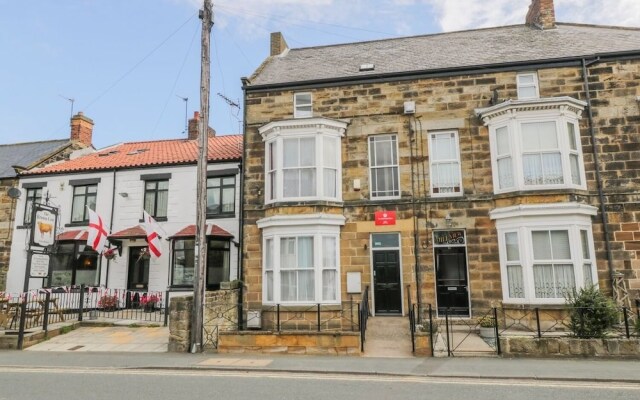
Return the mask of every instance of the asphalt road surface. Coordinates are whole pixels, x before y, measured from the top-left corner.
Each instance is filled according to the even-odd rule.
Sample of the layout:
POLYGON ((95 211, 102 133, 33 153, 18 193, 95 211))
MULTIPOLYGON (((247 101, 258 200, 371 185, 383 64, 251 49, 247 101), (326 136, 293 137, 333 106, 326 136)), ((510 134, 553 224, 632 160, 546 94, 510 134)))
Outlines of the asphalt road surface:
POLYGON ((440 378, 346 374, 212 371, 208 370, 92 368, 72 368, 0 367, 0 400, 60 400, 91 399, 102 400, 127 399, 144 400, 173 399, 192 399, 311 400, 437 399, 468 399, 477 400, 492 399, 575 399, 584 400, 623 399, 640 399, 640 385, 633 383, 597 383, 574 381, 559 381, 496 379, 440 378))

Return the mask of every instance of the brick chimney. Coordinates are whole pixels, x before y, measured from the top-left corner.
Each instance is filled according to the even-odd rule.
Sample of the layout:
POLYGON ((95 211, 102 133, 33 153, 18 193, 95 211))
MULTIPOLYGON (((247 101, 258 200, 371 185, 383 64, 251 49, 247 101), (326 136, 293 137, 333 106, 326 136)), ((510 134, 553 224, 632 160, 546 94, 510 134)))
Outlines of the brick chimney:
POLYGON ((71 118, 70 127, 70 139, 73 141, 79 142, 87 146, 92 146, 92 133, 94 124, 93 120, 85 116, 83 112, 79 112, 71 118))
POLYGON ((554 5, 553 0, 532 0, 526 18, 526 23, 527 25, 536 27, 543 30, 548 29, 552 29, 556 27, 554 5))
POLYGON ((289 48, 281 32, 272 32, 270 38, 270 56, 276 56, 281 54, 289 48))
MULTIPOLYGON (((188 140, 194 140, 198 138, 199 112, 195 110, 193 118, 188 120, 188 140)), ((214 129, 208 126, 208 137, 215 137, 216 133, 214 129)))

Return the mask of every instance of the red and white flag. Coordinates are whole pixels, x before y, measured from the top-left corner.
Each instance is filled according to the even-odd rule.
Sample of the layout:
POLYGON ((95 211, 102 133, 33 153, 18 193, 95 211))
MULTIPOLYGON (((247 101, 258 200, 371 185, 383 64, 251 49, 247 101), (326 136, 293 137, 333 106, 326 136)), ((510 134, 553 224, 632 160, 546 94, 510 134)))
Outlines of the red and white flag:
POLYGON ((146 211, 143 211, 145 224, 143 226, 147 236, 147 240, 148 244, 149 252, 156 257, 160 257, 162 252, 160 237, 158 232, 161 228, 159 227, 157 223, 146 211))
POLYGON ((89 214, 89 223, 87 245, 93 248, 97 252, 102 254, 108 234, 106 227, 104 225, 102 218, 94 211, 88 208, 89 214))

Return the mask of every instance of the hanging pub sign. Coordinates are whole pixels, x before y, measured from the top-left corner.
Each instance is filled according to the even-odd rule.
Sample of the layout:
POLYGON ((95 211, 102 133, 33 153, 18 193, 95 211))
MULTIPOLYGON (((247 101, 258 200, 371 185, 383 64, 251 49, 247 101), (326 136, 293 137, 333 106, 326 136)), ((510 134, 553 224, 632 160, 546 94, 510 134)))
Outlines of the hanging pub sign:
POLYGON ((35 203, 33 207, 31 234, 30 246, 34 246, 45 247, 52 246, 55 241, 58 209, 42 204, 35 203))
POLYGON ((31 253, 31 262, 30 277, 35 278, 45 278, 48 276, 49 266, 49 262, 50 258, 48 254, 35 253, 31 253))
POLYGON ((374 215, 375 219, 375 225, 395 225, 396 223, 396 212, 394 211, 376 211, 374 215))
POLYGON ((434 245, 456 245, 465 244, 465 234, 464 230, 450 230, 446 231, 434 231, 434 245))

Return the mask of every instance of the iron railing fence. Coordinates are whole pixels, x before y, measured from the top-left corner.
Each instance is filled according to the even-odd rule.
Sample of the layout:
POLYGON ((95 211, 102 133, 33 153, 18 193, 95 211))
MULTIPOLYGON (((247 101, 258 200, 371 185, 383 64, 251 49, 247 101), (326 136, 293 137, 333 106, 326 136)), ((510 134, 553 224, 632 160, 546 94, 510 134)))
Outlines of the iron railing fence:
POLYGON ((140 321, 163 323, 166 327, 168 321, 167 304, 168 292, 141 292, 118 289, 82 286, 75 286, 37 289, 22 293, 0 293, 0 326, 6 329, 8 334, 18 334, 18 348, 22 350, 25 334, 40 329, 47 334, 52 324, 102 318, 107 319, 125 319, 133 322, 140 321))

